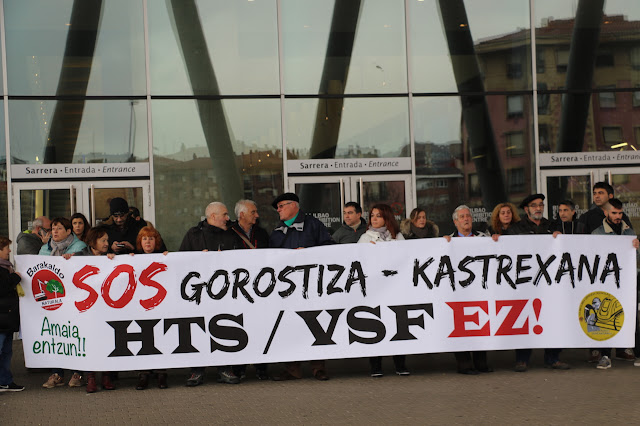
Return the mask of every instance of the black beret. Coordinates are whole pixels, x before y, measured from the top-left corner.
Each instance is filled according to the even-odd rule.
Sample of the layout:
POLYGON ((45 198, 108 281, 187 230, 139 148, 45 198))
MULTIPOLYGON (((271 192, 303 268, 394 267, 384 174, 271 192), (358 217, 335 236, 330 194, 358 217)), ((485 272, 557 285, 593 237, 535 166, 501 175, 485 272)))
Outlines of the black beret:
POLYGON ((127 201, 122 198, 118 197, 114 198, 110 201, 110 212, 112 215, 115 214, 128 214, 129 212, 129 207, 127 201))
POLYGON ((284 193, 275 198, 275 199, 272 203, 273 208, 277 210, 277 205, 281 202, 287 200, 298 202, 299 202, 299 198, 295 193, 287 192, 289 193, 284 193))
POLYGON ((537 199, 542 199, 544 202, 545 198, 544 194, 532 194, 528 196, 520 203, 520 208, 524 209, 524 207, 528 206, 528 204, 537 199))

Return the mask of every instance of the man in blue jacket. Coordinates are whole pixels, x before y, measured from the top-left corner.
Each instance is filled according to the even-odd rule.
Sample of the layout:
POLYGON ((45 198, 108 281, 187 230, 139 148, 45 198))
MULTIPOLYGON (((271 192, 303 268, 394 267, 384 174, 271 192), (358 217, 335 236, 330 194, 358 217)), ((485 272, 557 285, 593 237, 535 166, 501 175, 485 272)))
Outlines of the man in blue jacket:
MULTIPOLYGON (((270 236, 269 243, 270 248, 282 248, 297 249, 330 244, 334 243, 326 227, 317 219, 304 213, 300 209, 298 196, 293 193, 284 193, 277 197, 272 204, 279 214, 280 221, 270 236)), ((302 378, 301 362, 286 362, 284 371, 278 376, 272 377, 275 381, 298 379, 302 378)), ((328 380, 329 378, 326 372, 324 359, 310 362, 314 377, 319 380, 328 380)))

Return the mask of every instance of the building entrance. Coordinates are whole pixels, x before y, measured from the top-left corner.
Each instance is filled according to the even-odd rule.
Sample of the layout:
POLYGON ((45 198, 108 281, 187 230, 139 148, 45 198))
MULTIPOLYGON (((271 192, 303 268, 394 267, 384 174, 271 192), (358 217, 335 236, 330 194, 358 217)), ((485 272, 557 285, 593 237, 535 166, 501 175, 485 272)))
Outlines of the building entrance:
POLYGON ((304 176, 290 177, 288 181, 290 190, 299 195, 301 200, 301 206, 305 212, 311 214, 321 220, 329 228, 333 231, 340 227, 343 219, 343 207, 346 202, 354 201, 359 203, 363 209, 363 217, 366 221, 371 207, 377 203, 389 204, 392 208, 398 221, 405 219, 414 207, 412 193, 412 180, 411 175, 400 174, 396 175, 337 176, 304 176))
POLYGON ((109 202, 112 198, 121 197, 128 201, 129 206, 137 207, 144 219, 155 223, 155 216, 151 201, 150 181, 146 180, 132 181, 73 182, 21 182, 12 184, 13 199, 11 204, 13 224, 10 238, 15 241, 15 237, 21 232, 29 228, 30 223, 37 217, 44 215, 51 219, 58 217, 69 217, 76 212, 83 213, 93 227, 98 225, 110 215, 109 202))
POLYGON ((542 192, 546 194, 547 216, 551 218, 557 218, 557 204, 564 199, 570 199, 576 203, 579 215, 588 210, 592 203, 592 187, 597 182, 604 181, 609 183, 614 187, 615 197, 620 199, 624 205, 624 209, 636 230, 640 229, 640 209, 639 205, 640 195, 640 176, 638 168, 611 167, 609 168, 586 168, 551 170, 541 170, 542 192))

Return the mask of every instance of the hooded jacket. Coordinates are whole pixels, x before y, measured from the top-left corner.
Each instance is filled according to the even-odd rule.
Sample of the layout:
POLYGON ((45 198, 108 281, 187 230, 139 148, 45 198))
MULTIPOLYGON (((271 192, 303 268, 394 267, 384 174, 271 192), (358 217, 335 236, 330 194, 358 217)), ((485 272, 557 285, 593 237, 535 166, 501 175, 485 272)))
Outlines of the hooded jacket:
MULTIPOLYGON (((416 239, 421 238, 412 231, 411 226, 411 220, 407 218, 400 223, 400 231, 406 240, 412 239, 416 239)), ((431 238, 439 236, 439 228, 432 220, 426 220, 425 230, 427 230, 429 235, 425 238, 431 238)))

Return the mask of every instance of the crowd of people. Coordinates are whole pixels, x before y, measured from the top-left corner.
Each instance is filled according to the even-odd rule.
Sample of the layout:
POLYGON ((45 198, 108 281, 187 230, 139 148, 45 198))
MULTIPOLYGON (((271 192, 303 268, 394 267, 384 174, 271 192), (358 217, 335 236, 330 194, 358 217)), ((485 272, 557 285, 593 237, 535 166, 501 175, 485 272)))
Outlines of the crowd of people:
MULTIPOLYGON (((343 210, 343 224, 333 234, 317 219, 301 210, 298 195, 284 192, 273 201, 272 206, 278 213, 280 221, 270 234, 258 224, 259 215, 256 203, 251 200, 238 200, 234 210, 237 221, 231 221, 226 204, 213 202, 206 206, 204 219, 186 232, 178 251, 210 251, 273 248, 297 249, 332 244, 368 243, 373 244, 398 240, 441 237, 439 227, 428 219, 425 209, 415 208, 408 218, 398 223, 390 205, 377 203, 370 209, 368 221, 364 220, 361 206, 354 202, 345 203, 343 210)), ((122 198, 113 198, 110 202, 110 216, 106 224, 92 228, 85 217, 79 212, 68 218, 37 217, 30 228, 17 237, 17 253, 70 257, 75 256, 113 256, 123 254, 168 253, 159 232, 122 198)), ((497 241, 502 235, 561 234, 635 235, 628 217, 624 214, 622 202, 614 197, 614 190, 607 182, 597 182, 593 188, 593 207, 578 218, 575 204, 569 199, 558 204, 558 218, 552 222, 543 216, 545 195, 532 193, 521 202, 520 207, 525 213, 521 218, 515 205, 506 201, 494 207, 488 226, 475 227, 470 207, 459 205, 452 214, 455 231, 443 238, 490 237, 497 241)), ((0 391, 19 391, 25 388, 14 383, 10 368, 13 333, 19 330, 18 297, 24 294, 20 286, 20 277, 9 260, 11 240, 0 236, 0 391)), ((63 369, 53 369, 42 387, 51 389, 66 384, 71 387, 86 386, 86 392, 91 393, 98 391, 96 372, 72 371, 68 383, 63 369)), ((492 372, 486 351, 455 352, 458 373, 469 375, 492 372)), ((279 374, 269 375, 266 364, 255 365, 258 380, 292 380, 302 378, 301 362, 288 362, 279 374)), ((219 382, 237 385, 246 376, 247 365, 218 366, 219 382)), ((137 390, 147 389, 151 376, 157 375, 158 388, 168 388, 166 370, 138 371, 137 390)), ((544 366, 554 369, 570 369, 569 365, 559 359, 561 349, 551 348, 544 351, 544 366)), ((597 369, 611 368, 611 350, 592 349, 588 361, 597 363, 597 369)), ((631 361, 640 366, 638 333, 636 329, 636 348, 617 348, 615 358, 631 361)), ((517 349, 514 371, 523 372, 528 370, 532 349, 517 349)), ((192 367, 185 385, 192 387, 204 383, 205 366, 192 367)), ((324 360, 315 360, 310 362, 313 377, 322 381, 329 379, 324 360)), ((409 376, 405 355, 398 354, 393 357, 396 375, 409 376)), ((105 390, 114 390, 114 372, 101 372, 100 385, 105 390)), ((371 377, 381 377, 383 373, 381 357, 370 357, 371 377)), ((632 246, 637 250, 640 242, 636 237, 632 246)))

